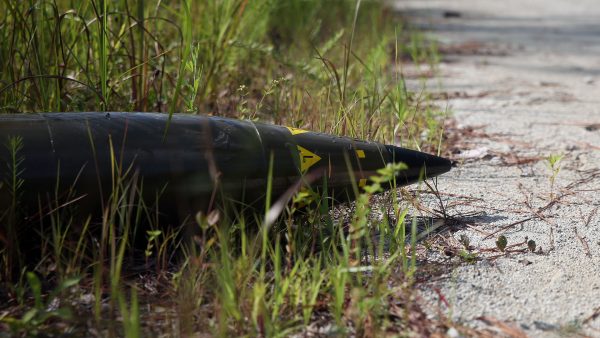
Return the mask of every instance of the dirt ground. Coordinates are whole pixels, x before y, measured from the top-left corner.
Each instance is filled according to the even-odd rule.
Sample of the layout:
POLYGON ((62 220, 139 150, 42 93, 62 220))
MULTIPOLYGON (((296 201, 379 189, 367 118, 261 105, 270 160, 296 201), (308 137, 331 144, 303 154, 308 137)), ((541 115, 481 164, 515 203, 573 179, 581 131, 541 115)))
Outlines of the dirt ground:
MULTIPOLYGON (((473 264, 464 264, 428 284, 445 296, 449 304, 447 310, 453 319, 471 326, 485 326, 496 319, 531 336, 600 336, 600 215, 597 211, 600 205, 600 9, 596 0, 517 0, 500 1, 484 0, 408 1, 398 0, 395 7, 438 41, 442 58, 437 77, 428 80, 427 90, 435 94, 437 104, 447 105, 457 122, 452 133, 460 136, 456 141, 453 156, 461 165, 439 179, 439 187, 452 215, 471 215, 470 227, 452 234, 458 240, 465 234, 474 250, 482 259, 473 264), (504 234, 508 241, 507 254, 484 250, 496 247, 496 240, 504 234), (525 239, 535 241, 535 252, 526 249, 525 239), (558 157, 553 170, 548 156, 558 157)), ((425 297, 434 302, 438 301, 439 294, 425 290, 425 297)))

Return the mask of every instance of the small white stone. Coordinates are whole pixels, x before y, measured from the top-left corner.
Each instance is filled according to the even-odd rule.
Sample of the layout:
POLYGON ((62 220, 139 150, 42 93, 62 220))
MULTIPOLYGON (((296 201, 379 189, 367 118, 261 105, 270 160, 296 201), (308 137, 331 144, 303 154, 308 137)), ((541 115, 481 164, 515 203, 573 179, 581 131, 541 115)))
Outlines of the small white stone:
POLYGON ((461 337, 460 333, 454 327, 450 327, 447 331, 447 336, 451 338, 456 338, 461 337))
POLYGON ((90 293, 86 294, 82 294, 80 297, 80 300, 83 304, 88 305, 93 304, 91 303, 95 302, 95 298, 94 294, 90 293))

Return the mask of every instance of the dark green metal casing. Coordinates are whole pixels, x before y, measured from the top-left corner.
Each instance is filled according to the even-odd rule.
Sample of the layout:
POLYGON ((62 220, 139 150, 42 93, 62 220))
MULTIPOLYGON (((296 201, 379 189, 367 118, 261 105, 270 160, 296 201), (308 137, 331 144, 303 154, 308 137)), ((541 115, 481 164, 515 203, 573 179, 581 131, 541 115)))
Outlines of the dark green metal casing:
MULTIPOLYGON (((304 177, 310 177, 312 187, 320 188, 325 181, 332 196, 353 195, 353 187, 363 186, 367 179, 388 163, 403 162, 409 167, 397 175, 397 185, 404 185, 417 181, 425 170, 425 177, 432 177, 451 170, 451 162, 443 158, 393 146, 279 126, 225 118, 176 114, 169 120, 168 114, 152 113, 60 113, 0 115, 0 140, 5 145, 10 137, 21 138, 22 149, 17 155, 21 160, 19 177, 24 181, 22 203, 30 213, 37 212, 39 206, 72 188, 80 198, 78 202, 96 211, 110 191, 113 176, 111 160, 125 170, 129 168, 143 179, 143 190, 149 199, 161 195, 161 210, 189 211, 206 209, 217 192, 223 197, 248 204, 259 203, 265 199, 270 160, 273 160, 272 193, 274 200, 304 177)), ((0 149, 0 161, 9 164, 11 151, 4 145, 0 149)), ((5 206, 11 198, 9 189, 0 188, 0 203, 5 206)), ((10 164, 0 167, 0 174, 4 180, 10 176, 10 164)))

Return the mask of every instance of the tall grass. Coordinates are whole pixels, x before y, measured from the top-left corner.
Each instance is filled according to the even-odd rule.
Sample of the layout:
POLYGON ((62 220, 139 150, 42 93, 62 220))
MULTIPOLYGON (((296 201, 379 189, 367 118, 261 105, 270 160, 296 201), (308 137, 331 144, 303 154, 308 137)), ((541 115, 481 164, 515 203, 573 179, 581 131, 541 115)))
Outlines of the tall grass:
MULTIPOLYGON (((373 210, 372 199, 401 167, 385 167, 363 190, 356 189, 357 201, 345 217, 333 217, 330 210, 337 207, 329 196, 303 189, 278 217, 272 217, 272 206, 284 202, 267 200, 265 211, 254 214, 226 205, 208 215, 198 214, 192 243, 181 244, 177 233, 182 229, 161 227, 155 209, 142 200, 143 182, 112 156, 113 189, 105 193, 102 220, 73 217, 76 205, 63 206, 56 195, 49 213, 40 219, 40 258, 33 266, 18 261, 18 246, 0 249, 3 265, 14 267, 1 273, 10 307, 0 318, 0 325, 16 334, 56 333, 67 324, 73 332, 85 332, 91 328, 106 334, 136 337, 158 332, 169 335, 211 334, 217 336, 279 336, 310 331, 313 326, 329 322, 333 333, 377 336, 391 331, 407 334, 416 262, 416 221, 408 216, 408 207, 394 192, 382 210, 373 210), (55 299, 71 304, 84 320, 61 312, 43 312, 55 299), (141 265, 153 284, 130 275, 141 265), (388 315, 397 302, 404 304, 404 315, 388 315), (142 261, 135 242, 146 235, 142 261), (144 235, 137 227, 142 223, 149 229, 144 235), (45 289, 35 280, 39 275, 46 283, 45 289), (384 218, 373 218, 373 211, 380 211, 384 218), (34 302, 35 318, 29 313, 34 302)), ((392 72, 405 54, 425 65, 435 62, 435 51, 420 49, 421 35, 406 33, 382 3, 374 1, 319 0, 109 1, 5 1, 0 17, 0 113, 121 110, 200 113, 261 120, 332 133, 432 149, 441 143, 439 112, 407 90, 402 74, 392 72)), ((0 214, 6 243, 18 243, 12 230, 17 228, 19 177, 18 139, 8 144, 14 155, 0 189, 11 189, 13 203, 0 214)))
POLYGON ((19 208, 20 197, 22 193, 22 186, 24 182, 20 176, 23 170, 22 165, 23 159, 20 153, 23 147, 22 138, 13 136, 9 136, 6 145, 8 152, 9 150, 10 157, 6 164, 5 172, 8 174, 0 187, 9 190, 10 201, 5 201, 9 204, 2 212, 0 220, 3 224, 2 236, 4 240, 4 245, 2 258, 1 262, 3 263, 2 275, 9 276, 23 264, 19 241, 18 231, 20 215, 19 208))
MULTIPOLYGON (((400 264, 405 254, 396 249, 389 256, 387 246, 406 242, 405 230, 397 231, 394 224, 403 229, 411 221, 406 219, 405 205, 394 203, 400 213, 391 220, 385 219, 378 224, 369 219, 370 197, 381 188, 374 182, 358 199, 354 216, 348 227, 344 221, 310 216, 319 213, 312 209, 306 211, 307 217, 287 218, 270 226, 259 224, 258 230, 248 230, 246 218, 224 219, 209 223, 207 216, 199 219, 202 235, 196 253, 188 256, 186 263, 175 279, 177 296, 176 305, 185 316, 178 316, 177 320, 184 321, 202 317, 198 325, 216 335, 282 336, 305 329, 311 322, 326 319, 337 323, 333 330, 345 334, 355 332, 361 335, 367 331, 375 336, 394 324, 387 319, 385 313, 389 301, 409 283, 416 263, 400 264), (327 222, 332 222, 328 241, 323 241, 314 233, 328 227, 327 222), (376 232, 381 236, 378 240, 372 240, 376 232), (291 220, 296 224, 288 224, 285 219, 291 220), (365 321, 370 321, 369 327, 365 327, 365 321)), ((387 183, 397 168, 388 168, 373 180, 387 183)), ((179 327, 191 329, 191 323, 179 323, 179 327)))
MULTIPOLYGON (((125 110, 205 113, 238 117, 249 117, 340 134, 389 141, 407 133, 405 126, 423 118, 420 114, 409 114, 415 106, 415 97, 407 92, 390 70, 392 63, 399 62, 398 51, 422 64, 433 63, 437 54, 422 46, 423 35, 402 33, 398 38, 395 32, 402 29, 381 3, 372 1, 261 0, 177 1, 116 1, 94 0, 88 2, 54 1, 4 1, 6 10, 0 13, 0 56, 3 70, 0 74, 0 112, 125 110)), ((424 143, 417 137, 399 137, 413 142, 424 143)), ((420 128, 432 127, 419 121, 420 128)))

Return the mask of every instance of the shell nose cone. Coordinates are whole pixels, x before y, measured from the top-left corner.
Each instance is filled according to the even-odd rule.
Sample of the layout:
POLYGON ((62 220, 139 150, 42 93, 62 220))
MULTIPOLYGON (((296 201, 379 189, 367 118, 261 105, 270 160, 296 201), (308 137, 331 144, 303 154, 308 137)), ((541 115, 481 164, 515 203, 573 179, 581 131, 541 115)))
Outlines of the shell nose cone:
POLYGON ((418 180, 422 170, 424 169, 424 174, 425 178, 431 178, 450 171, 452 167, 452 161, 445 158, 421 152, 389 145, 385 145, 393 162, 396 163, 401 162, 407 165, 408 169, 404 172, 404 176, 410 181, 418 180))

